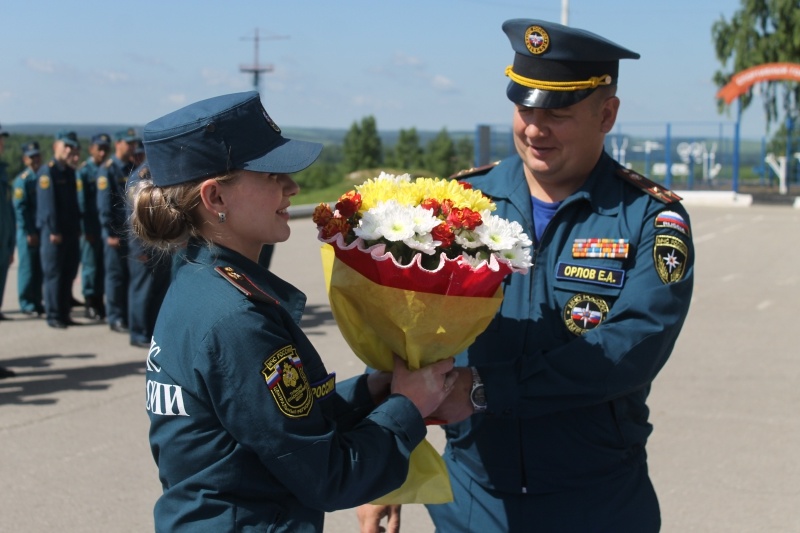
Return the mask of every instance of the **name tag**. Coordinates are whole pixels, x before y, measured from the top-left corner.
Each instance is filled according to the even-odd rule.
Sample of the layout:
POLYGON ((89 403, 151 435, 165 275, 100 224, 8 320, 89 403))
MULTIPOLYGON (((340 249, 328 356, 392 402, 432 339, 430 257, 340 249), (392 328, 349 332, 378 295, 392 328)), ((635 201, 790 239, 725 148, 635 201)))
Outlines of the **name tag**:
POLYGON ((556 278, 560 280, 569 280, 621 288, 624 282, 625 271, 620 269, 603 268, 577 264, 559 262, 557 266, 556 278))

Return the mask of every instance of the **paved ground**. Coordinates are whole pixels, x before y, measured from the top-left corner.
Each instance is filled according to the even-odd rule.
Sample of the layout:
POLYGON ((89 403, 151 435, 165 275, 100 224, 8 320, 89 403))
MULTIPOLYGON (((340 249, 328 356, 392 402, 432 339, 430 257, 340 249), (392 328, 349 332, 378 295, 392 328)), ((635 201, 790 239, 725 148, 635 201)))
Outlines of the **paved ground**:
MULTIPOLYGON (((795 312, 800 300, 800 211, 786 206, 756 206, 748 207, 690 207, 698 258, 695 296, 689 318, 670 362, 655 383, 650 401, 655 432, 650 442, 651 470, 661 500, 665 532, 800 532, 800 416, 800 353, 795 312)), ((59 331, 17 313, 16 268, 12 265, 2 310, 15 320, 0 323, 0 364, 15 369, 19 377, 0 381, 0 479, 3 484, 0 506, 0 532, 42 532, 55 530, 67 533, 152 531, 151 508, 160 491, 155 468, 148 449, 143 380, 145 350, 129 347, 127 338, 99 324, 59 331)), ((273 270, 306 291, 310 299, 304 327, 333 370, 348 377, 362 367, 350 354, 333 322, 325 296, 314 229, 309 219, 294 219, 292 240, 277 247, 273 270)), ((433 531, 423 507, 404 508, 404 531, 433 531)), ((329 514, 325 531, 340 533, 357 531, 353 510, 329 514)), ((430 440, 441 447, 441 433, 434 429, 430 440)))

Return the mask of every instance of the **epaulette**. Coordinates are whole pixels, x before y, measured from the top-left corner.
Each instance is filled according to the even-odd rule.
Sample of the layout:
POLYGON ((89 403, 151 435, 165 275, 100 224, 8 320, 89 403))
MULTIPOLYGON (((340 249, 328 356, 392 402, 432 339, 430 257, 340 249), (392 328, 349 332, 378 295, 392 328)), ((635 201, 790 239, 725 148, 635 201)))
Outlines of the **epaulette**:
POLYGON ((636 172, 620 166, 617 170, 616 175, 660 201, 666 204, 676 203, 681 201, 682 197, 636 172))
POLYGON ((31 170, 29 169, 27 169, 22 173, 21 178, 22 180, 26 180, 31 174, 31 170))
POLYGON ((229 266, 223 267, 216 267, 215 270, 219 274, 247 297, 252 300, 273 304, 280 305, 278 301, 263 291, 248 278, 245 275, 235 271, 233 267, 229 266))
POLYGON ((81 169, 85 167, 88 163, 88 161, 83 161, 81 165, 77 168, 81 169))
POLYGON ((48 164, 48 167, 52 168, 53 166, 54 168, 55 163, 56 162, 51 160, 48 164))
POLYGON ((106 160, 106 162, 102 165, 106 168, 110 168, 113 162, 110 158, 106 160))
POLYGON ((480 175, 486 173, 499 164, 500 160, 492 163, 485 165, 462 170, 450 176, 450 179, 458 179, 480 175))

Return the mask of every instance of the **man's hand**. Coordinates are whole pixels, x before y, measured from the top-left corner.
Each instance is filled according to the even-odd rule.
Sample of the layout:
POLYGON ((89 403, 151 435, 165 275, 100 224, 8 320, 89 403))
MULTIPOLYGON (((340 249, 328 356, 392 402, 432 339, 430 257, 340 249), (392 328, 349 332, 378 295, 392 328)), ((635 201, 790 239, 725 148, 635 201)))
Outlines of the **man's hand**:
POLYGON ((357 512, 360 528, 360 533, 399 533, 400 529, 401 505, 379 505, 365 504, 357 508, 357 512), (384 528, 380 523, 383 518, 387 518, 387 523, 384 528))
POLYGON ((107 245, 113 248, 119 248, 120 246, 120 241, 119 237, 117 237, 109 236, 106 241, 107 245))
POLYGON ((38 247, 39 245, 39 238, 38 234, 29 234, 26 236, 26 240, 29 247, 38 247))
POLYGON ((470 395, 472 386, 472 373, 469 367, 456 367, 450 372, 457 372, 458 376, 449 395, 428 418, 447 423, 455 423, 464 420, 473 414, 474 410, 470 399, 470 395))
POLYGON ((62 243, 62 235, 60 234, 50 234, 49 239, 51 244, 53 244, 58 245, 62 243))

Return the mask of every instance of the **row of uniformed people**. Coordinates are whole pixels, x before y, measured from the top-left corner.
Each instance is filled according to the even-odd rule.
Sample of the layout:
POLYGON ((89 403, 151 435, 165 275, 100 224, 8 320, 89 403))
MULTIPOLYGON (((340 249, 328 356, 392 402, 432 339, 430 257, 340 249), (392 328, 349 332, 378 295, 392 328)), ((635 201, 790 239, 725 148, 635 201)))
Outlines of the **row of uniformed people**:
POLYGON ((45 314, 49 326, 60 329, 76 324, 69 315, 73 306, 72 286, 80 267, 86 317, 98 320, 106 320, 113 331, 130 334, 131 345, 148 347, 156 314, 169 282, 170 266, 152 255, 128 235, 127 220, 126 183, 134 168, 142 163, 143 152, 136 131, 131 128, 116 133, 113 154, 110 135, 99 134, 92 137, 87 160, 80 163, 80 144, 74 131, 61 131, 56 134, 53 160, 42 166, 38 143, 33 142, 23 146, 23 157, 26 168, 14 181, 14 197, 19 255, 19 298, 21 311, 26 314, 45 314))

